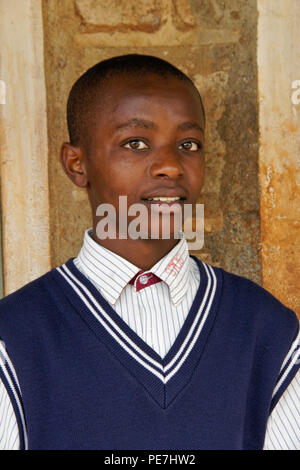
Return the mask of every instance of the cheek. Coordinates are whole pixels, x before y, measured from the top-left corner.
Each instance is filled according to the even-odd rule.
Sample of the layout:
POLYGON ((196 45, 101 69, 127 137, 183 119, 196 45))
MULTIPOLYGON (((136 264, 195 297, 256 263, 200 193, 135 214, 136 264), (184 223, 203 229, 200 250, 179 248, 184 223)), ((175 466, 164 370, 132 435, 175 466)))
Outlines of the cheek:
POLYGON ((192 166, 194 167, 189 169, 189 179, 190 191, 193 196, 197 198, 204 184, 205 170, 204 160, 199 162, 192 166))
POLYGON ((90 169, 90 188, 94 198, 99 202, 109 202, 116 203, 120 195, 128 195, 128 202, 132 203, 136 202, 135 187, 139 184, 141 177, 138 165, 134 166, 130 165, 125 162, 116 161, 116 164, 104 164, 90 169))

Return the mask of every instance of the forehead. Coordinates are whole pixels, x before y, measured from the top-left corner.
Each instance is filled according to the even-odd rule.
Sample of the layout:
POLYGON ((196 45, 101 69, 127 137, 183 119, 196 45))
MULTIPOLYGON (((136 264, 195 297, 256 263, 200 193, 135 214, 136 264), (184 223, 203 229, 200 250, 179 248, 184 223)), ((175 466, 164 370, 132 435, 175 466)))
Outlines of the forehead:
POLYGON ((150 74, 140 78, 134 77, 121 77, 114 79, 107 85, 101 100, 101 109, 96 113, 97 119, 97 124, 103 127, 112 127, 117 126, 127 119, 142 118, 149 120, 164 120, 165 122, 178 121, 186 121, 190 120, 197 121, 204 129, 204 117, 202 111, 200 99, 197 92, 190 83, 175 77, 162 77, 150 74))

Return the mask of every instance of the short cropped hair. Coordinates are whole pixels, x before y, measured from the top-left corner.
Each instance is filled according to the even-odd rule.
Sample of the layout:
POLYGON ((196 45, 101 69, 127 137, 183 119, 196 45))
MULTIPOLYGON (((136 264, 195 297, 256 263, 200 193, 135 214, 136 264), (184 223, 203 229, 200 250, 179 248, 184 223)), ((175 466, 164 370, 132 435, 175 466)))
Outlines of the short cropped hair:
POLYGON ((89 127, 92 123, 95 101, 98 105, 101 100, 101 96, 105 95, 106 87, 111 79, 122 76, 129 76, 142 77, 148 74, 154 74, 163 78, 174 77, 187 83, 195 90, 199 97, 204 119, 205 121, 205 113, 201 97, 196 87, 190 78, 177 68, 168 62, 160 58, 148 55, 132 54, 115 57, 102 61, 90 68, 76 81, 72 87, 68 98, 67 107, 67 121, 70 143, 74 145, 79 145, 84 139, 89 127), (95 99, 96 92, 98 97, 95 99))

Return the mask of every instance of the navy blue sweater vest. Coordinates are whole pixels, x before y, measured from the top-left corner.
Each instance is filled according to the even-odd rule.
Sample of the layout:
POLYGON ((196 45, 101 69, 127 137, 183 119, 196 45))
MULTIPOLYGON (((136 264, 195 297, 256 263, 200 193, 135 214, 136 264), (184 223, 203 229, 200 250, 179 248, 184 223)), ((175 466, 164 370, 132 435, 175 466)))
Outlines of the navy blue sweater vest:
POLYGON ((23 446, 36 449, 262 449, 268 417, 281 395, 294 376, 299 365, 282 364, 298 334, 299 324, 296 316, 262 288, 250 281, 198 262, 201 280, 196 297, 182 329, 164 360, 131 330, 94 287, 77 269, 71 259, 63 266, 53 270, 0 302, 0 336, 12 361, 0 369, 1 377, 10 395, 16 412, 23 446), (11 363, 15 369, 19 383, 14 375, 11 363))

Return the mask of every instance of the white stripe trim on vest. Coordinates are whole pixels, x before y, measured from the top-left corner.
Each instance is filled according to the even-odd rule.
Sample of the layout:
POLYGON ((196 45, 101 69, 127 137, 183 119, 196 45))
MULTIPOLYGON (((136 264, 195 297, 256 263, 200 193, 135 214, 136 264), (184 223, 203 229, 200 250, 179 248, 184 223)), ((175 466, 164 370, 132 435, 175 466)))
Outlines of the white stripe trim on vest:
MULTIPOLYGON (((197 331, 180 361, 170 374, 168 374, 168 380, 177 372, 181 365, 189 354, 198 338, 209 313, 211 306, 213 300, 215 295, 217 282, 216 277, 211 267, 209 265, 210 270, 213 277, 214 283, 208 304, 207 305, 204 315, 198 327, 197 331)), ((183 350, 184 344, 188 341, 188 337, 191 333, 193 326, 192 326, 181 348, 183 350)), ((206 298, 207 290, 203 300, 203 301, 199 310, 197 316, 198 317, 206 298)), ((208 278, 208 271, 204 263, 203 264, 207 272, 208 278)), ((209 278, 209 284, 208 289, 211 283, 211 279, 209 278)), ((196 317, 193 324, 194 325, 196 317)), ((175 361, 175 358, 172 360, 175 361)), ((179 356, 179 351, 178 354, 179 356)))
POLYGON ((24 438, 24 446, 26 451, 28 448, 28 442, 26 426, 22 406, 20 402, 19 397, 13 382, 7 369, 7 363, 9 366, 9 368, 12 374, 15 379, 18 386, 20 395, 22 395, 16 373, 8 355, 2 343, 0 343, 1 352, 0 357, 0 366, 6 379, 9 386, 13 394, 18 410, 22 426, 24 438))
POLYGON ((300 330, 296 339, 293 343, 292 347, 291 347, 287 357, 286 358, 281 369, 281 371, 291 357, 292 358, 288 366, 280 379, 277 384, 273 392, 272 398, 273 397, 274 397, 281 386, 292 369, 299 359, 299 356, 300 350, 298 349, 296 354, 293 355, 299 343, 300 339, 300 330))
POLYGON ((205 294, 203 298, 199 309, 185 341, 182 345, 175 358, 168 364, 164 367, 158 362, 153 359, 136 345, 126 334, 123 330, 119 328, 111 318, 99 304, 86 286, 79 281, 71 272, 65 264, 60 267, 56 268, 74 290, 91 312, 114 339, 138 362, 144 367, 159 378, 163 383, 167 383, 170 378, 177 372, 190 352, 200 333, 201 329, 199 324, 196 334, 184 355, 182 356, 174 370, 165 376, 164 373, 171 368, 182 352, 194 330, 196 324, 200 317, 209 294, 210 296, 203 318, 201 322, 201 328, 209 313, 210 309, 216 290, 216 277, 211 267, 209 267, 211 274, 204 264, 208 278, 208 282, 205 294), (82 293, 76 286, 73 281, 78 284, 97 309, 107 321, 120 335, 124 341, 114 333, 110 327, 101 317, 82 293), (212 276, 214 280, 214 284, 210 293, 211 280, 212 276), (162 372, 156 370, 144 361, 149 362, 162 372), (130 345, 132 349, 127 346, 130 345), (124 343, 125 340, 128 344, 124 343), (136 353, 139 353, 139 357, 136 353))

